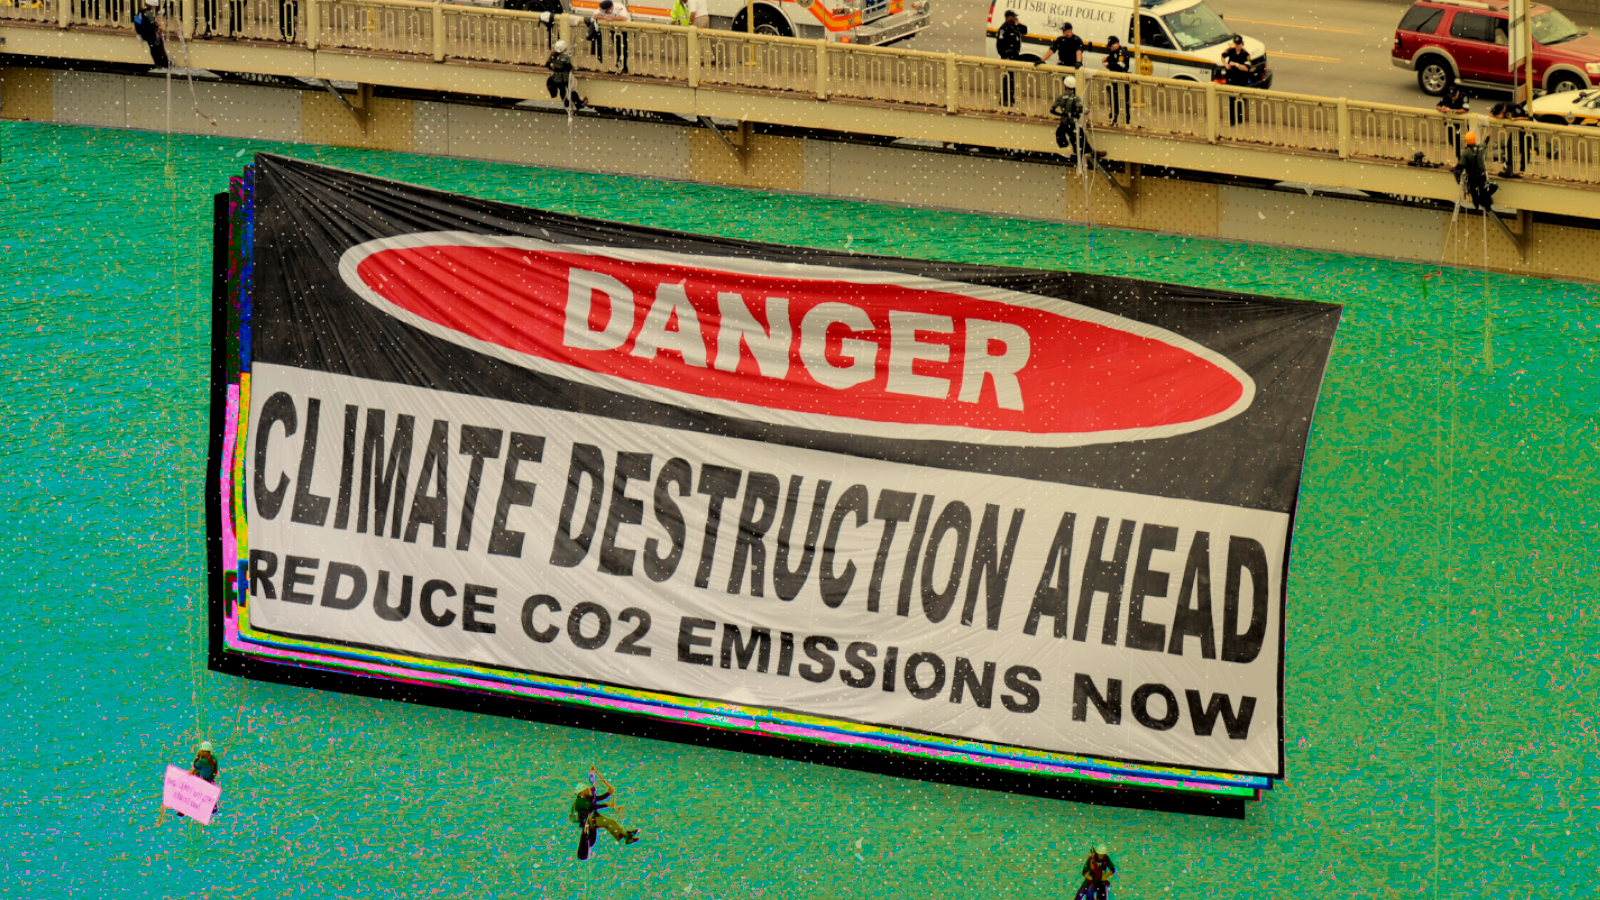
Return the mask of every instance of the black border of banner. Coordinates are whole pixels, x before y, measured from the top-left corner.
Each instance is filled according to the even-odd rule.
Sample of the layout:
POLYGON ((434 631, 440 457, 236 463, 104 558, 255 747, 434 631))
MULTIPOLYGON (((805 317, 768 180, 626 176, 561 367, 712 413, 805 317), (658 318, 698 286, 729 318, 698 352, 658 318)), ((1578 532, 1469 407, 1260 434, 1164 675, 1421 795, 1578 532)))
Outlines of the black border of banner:
POLYGON ((213 248, 211 287, 210 430, 207 454, 204 493, 206 512, 206 575, 208 582, 208 667, 219 672, 226 653, 224 623, 226 614, 227 587, 222 565, 222 517, 221 472, 229 379, 228 342, 230 301, 228 295, 229 217, 230 194, 224 192, 213 195, 213 248))
MULTIPOLYGON (((722 729, 530 698, 508 698, 472 690, 423 685, 272 661, 227 649, 224 628, 228 599, 227 575, 221 568, 222 504, 220 475, 230 370, 226 337, 229 330, 228 263, 229 195, 221 192, 213 198, 212 327, 210 430, 205 477, 208 631, 208 668, 212 671, 258 681, 495 716, 723 750, 755 754, 888 776, 1102 806, 1244 820, 1247 800, 1240 797, 1221 797, 1190 791, 1111 786, 925 758, 914 755, 722 729)), ((1279 772, 1284 760, 1283 703, 1279 704, 1279 772)), ((1280 591, 1280 628, 1287 596, 1280 591)), ((1283 687, 1283 665, 1279 666, 1279 697, 1283 687)))

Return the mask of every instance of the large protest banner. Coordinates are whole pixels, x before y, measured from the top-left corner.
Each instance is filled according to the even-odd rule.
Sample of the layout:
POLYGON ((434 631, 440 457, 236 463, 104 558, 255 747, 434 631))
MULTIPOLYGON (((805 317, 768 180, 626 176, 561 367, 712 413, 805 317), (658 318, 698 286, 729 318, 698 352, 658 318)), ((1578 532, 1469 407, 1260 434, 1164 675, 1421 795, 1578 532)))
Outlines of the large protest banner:
POLYGON ((1334 307, 1105 277, 885 258, 728 240, 599 222, 455 196, 265 155, 254 166, 249 201, 247 388, 240 396, 236 503, 243 632, 372 662, 376 675, 437 664, 497 683, 611 687, 664 703, 712 701, 751 710, 979 743, 998 752, 1060 754, 1269 778, 1282 776, 1283 633, 1289 540, 1308 430, 1340 311, 1334 307))

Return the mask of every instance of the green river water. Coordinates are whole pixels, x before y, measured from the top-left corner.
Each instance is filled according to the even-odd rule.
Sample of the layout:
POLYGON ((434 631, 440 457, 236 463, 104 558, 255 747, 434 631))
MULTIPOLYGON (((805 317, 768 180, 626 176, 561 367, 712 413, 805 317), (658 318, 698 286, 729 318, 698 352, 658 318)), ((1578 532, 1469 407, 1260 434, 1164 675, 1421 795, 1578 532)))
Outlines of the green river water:
POLYGON ((1592 898, 1600 861, 1600 658, 1595 551, 1600 525, 1596 414, 1600 288, 1305 251, 410 155, 0 122, 0 524, 0 635, 6 658, 0 897, 1070 898, 1086 848, 1105 841, 1123 871, 1115 898, 1592 898), (1287 780, 1238 821, 1112 809, 897 779, 771 758, 242 681, 204 671, 203 470, 207 443, 210 197, 258 151, 282 153, 414 183, 568 213, 735 237, 904 256, 1111 274, 1344 304, 1345 316, 1318 406, 1297 522, 1288 607, 1287 780), (611 777, 646 841, 578 864, 565 811, 569 787, 592 762, 611 777), (225 791, 219 823, 205 829, 158 815, 163 765, 186 765, 200 733, 217 741, 225 791))

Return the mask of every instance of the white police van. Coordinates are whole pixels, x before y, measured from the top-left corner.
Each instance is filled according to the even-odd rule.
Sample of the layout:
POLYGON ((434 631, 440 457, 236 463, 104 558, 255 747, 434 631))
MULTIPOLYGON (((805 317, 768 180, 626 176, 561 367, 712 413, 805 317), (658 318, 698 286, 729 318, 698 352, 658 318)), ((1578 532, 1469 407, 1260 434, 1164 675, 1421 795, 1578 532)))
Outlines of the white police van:
MULTIPOLYGON (((1140 4, 1140 43, 1152 75, 1201 82, 1211 81, 1222 65, 1222 53, 1229 48, 1234 31, 1206 0, 1146 0, 1140 4)), ((1051 42, 1060 35, 1062 24, 1071 22, 1075 35, 1085 41, 1084 66, 1103 69, 1107 38, 1115 33, 1130 52, 1134 49, 1133 0, 993 0, 987 25, 986 56, 999 59, 995 38, 1007 10, 1014 10, 1028 30, 1020 60, 1032 62, 1041 59, 1051 42)), ((1244 45, 1251 57, 1250 87, 1270 89, 1272 77, 1263 42, 1245 35, 1244 45)), ((1051 64, 1062 62, 1052 57, 1051 64)))

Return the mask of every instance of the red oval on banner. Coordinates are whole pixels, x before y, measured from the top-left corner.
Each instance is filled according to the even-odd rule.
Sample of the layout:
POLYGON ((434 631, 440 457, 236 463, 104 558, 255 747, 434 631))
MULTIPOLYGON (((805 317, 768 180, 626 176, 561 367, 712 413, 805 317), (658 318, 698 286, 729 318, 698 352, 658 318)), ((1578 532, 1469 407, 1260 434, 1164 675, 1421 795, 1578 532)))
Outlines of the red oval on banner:
POLYGON ((368 300, 441 328, 447 338, 550 372, 603 375, 606 387, 662 399, 649 388, 675 392, 677 404, 721 412, 718 403, 772 411, 758 417, 784 424, 815 425, 798 417, 829 416, 833 430, 853 430, 848 421, 902 427, 906 437, 944 437, 915 431, 918 426, 1037 436, 1136 432, 1129 439, 1193 430, 1237 413, 1248 403, 1247 378, 1219 356, 1151 326, 1059 301, 980 286, 930 281, 896 273, 733 260, 665 253, 545 246, 504 246, 522 239, 472 238, 453 244, 450 235, 430 235, 441 242, 396 247, 403 239, 373 242, 345 276, 368 300))

